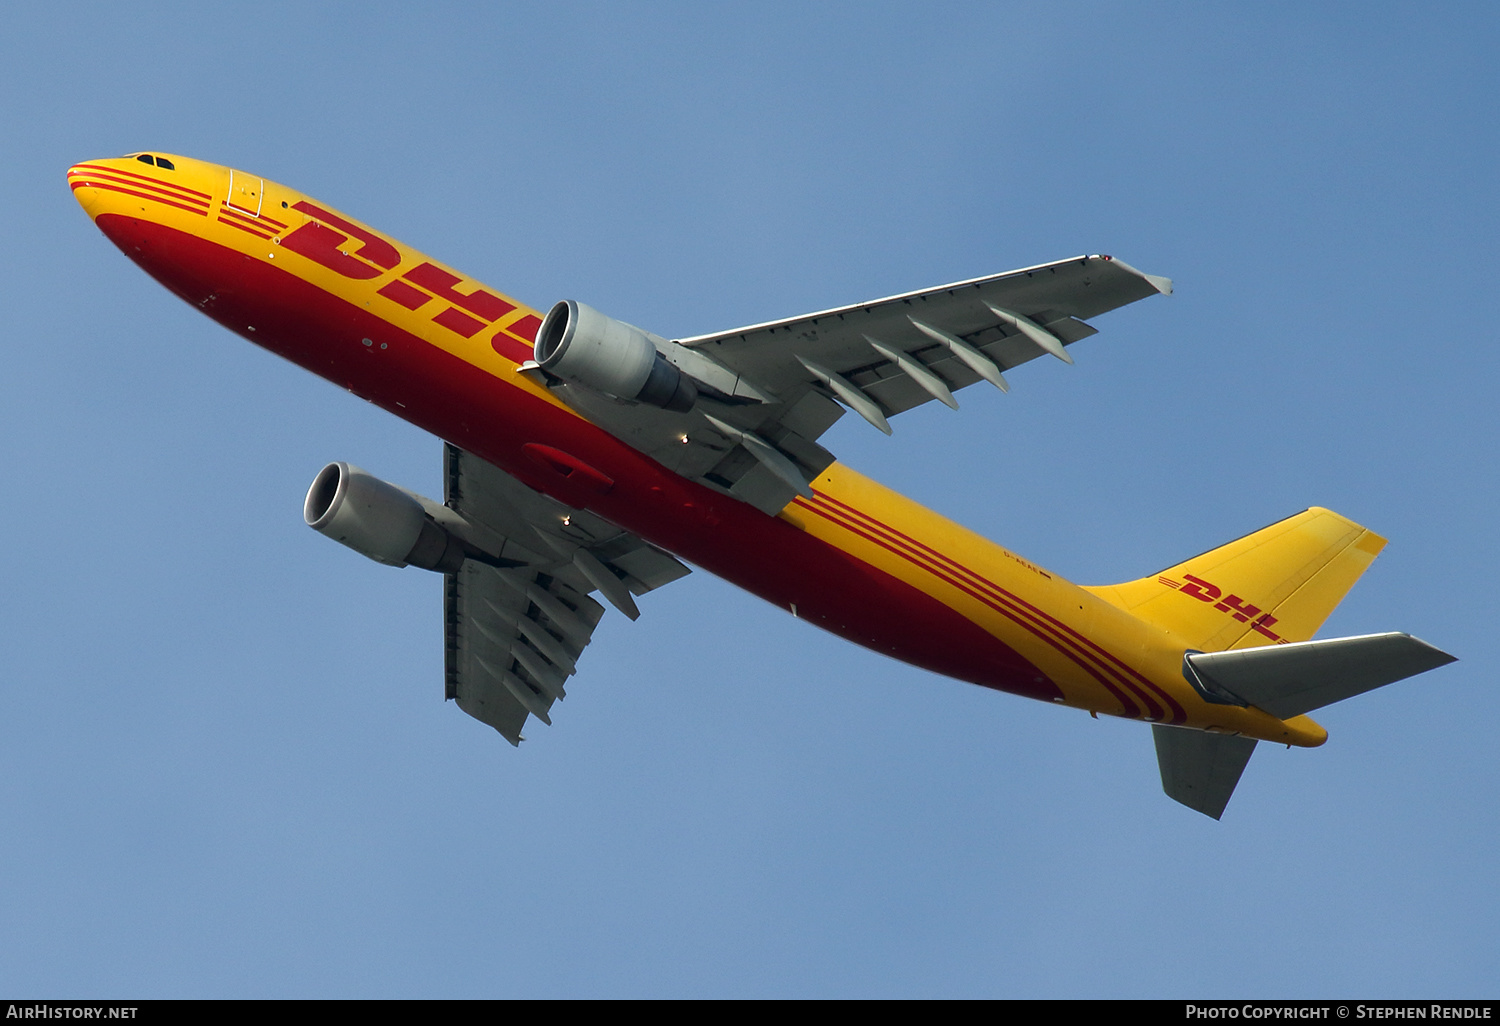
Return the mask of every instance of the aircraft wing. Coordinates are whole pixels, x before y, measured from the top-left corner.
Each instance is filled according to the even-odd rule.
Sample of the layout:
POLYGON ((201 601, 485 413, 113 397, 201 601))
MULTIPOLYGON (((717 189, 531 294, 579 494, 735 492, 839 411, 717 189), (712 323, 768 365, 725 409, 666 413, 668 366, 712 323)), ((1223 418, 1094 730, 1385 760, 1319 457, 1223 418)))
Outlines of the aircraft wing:
POLYGON ((639 614, 632 598, 688 574, 688 568, 664 552, 590 514, 570 508, 528 488, 498 468, 452 445, 445 445, 445 505, 464 517, 476 545, 514 568, 467 559, 458 572, 445 575, 445 646, 446 692, 464 711, 493 727, 515 746, 522 740, 521 730, 530 714, 550 724, 550 708, 560 697, 605 608, 589 594, 596 592, 633 619, 639 614))
POLYGON ((957 409, 953 393, 983 379, 1006 391, 1005 371, 1047 353, 1072 363, 1064 347, 1097 332, 1085 320, 1147 296, 1171 292, 1170 280, 1146 274, 1106 255, 1078 257, 799 316, 671 342, 657 337, 658 350, 679 369, 707 387, 692 412, 678 415, 639 404, 627 404, 557 381, 565 400, 598 424, 678 473, 730 493, 774 516, 797 494, 811 495, 808 484, 835 459, 816 440, 849 408, 888 434, 891 416, 935 399, 957 409))
POLYGON ((1146 275, 1109 256, 1083 256, 715 334, 679 340, 681 345, 709 354, 751 382, 790 403, 807 387, 822 387, 843 400, 845 395, 819 371, 834 373, 875 402, 882 415, 894 415, 989 377, 983 362, 966 359, 965 345, 1002 372, 1049 352, 1071 363, 1063 347, 1097 332, 1083 321, 1128 303, 1172 290, 1170 279, 1146 275), (930 389, 922 369, 937 377, 944 389, 930 389))

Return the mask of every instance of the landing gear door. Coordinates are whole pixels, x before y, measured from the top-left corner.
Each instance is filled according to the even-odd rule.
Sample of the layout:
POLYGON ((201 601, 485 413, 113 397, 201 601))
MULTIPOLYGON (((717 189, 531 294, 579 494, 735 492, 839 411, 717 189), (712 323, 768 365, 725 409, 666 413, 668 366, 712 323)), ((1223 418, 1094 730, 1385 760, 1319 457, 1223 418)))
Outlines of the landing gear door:
POLYGON ((230 168, 230 178, 227 205, 258 217, 261 209, 263 188, 263 179, 230 168))

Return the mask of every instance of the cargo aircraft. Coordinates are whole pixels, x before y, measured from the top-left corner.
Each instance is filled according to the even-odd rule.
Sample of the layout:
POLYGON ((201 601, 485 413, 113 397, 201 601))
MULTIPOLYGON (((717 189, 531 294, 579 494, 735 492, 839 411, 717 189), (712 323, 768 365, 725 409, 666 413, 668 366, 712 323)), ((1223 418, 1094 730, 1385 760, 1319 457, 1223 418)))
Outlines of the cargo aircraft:
POLYGON ((1218 819, 1258 741, 1315 747, 1328 736, 1307 712, 1452 661, 1451 656, 1402 632, 1311 641, 1317 629, 1386 543, 1380 536, 1325 508, 1307 510, 1145 578, 1108 586, 1079 587, 841 465, 819 439, 848 410, 888 435, 891 417, 932 400, 956 408, 955 392, 975 383, 1008 391, 1007 373, 1039 356, 1072 364, 1069 348, 1097 331, 1088 322, 1111 309, 1172 290, 1170 282, 1107 256, 1083 256, 708 335, 670 340, 566 299, 543 314, 299 192, 246 172, 173 154, 141 153, 77 164, 66 172, 74 196, 105 236, 162 285, 232 331, 442 438, 446 491, 440 503, 337 461, 316 474, 303 507, 308 525, 376 561, 443 573, 446 696, 515 745, 529 716, 548 724, 606 606, 635 620, 638 598, 701 567, 841 637, 936 673, 1034 699, 1151 723, 1164 791, 1178 802, 1218 819))

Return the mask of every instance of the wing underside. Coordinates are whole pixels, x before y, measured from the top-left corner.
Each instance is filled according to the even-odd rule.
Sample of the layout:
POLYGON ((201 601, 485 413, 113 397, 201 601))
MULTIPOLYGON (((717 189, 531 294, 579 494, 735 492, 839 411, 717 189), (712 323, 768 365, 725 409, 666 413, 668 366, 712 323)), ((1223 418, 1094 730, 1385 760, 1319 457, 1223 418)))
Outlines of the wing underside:
POLYGON ((848 409, 888 433, 890 417, 935 400, 957 409, 956 392, 983 380, 1008 391, 1004 371, 1046 354, 1072 363, 1065 347, 1096 332, 1085 319, 1151 295, 1170 292, 1171 283, 1106 256, 1084 256, 800 316, 672 342, 652 335, 660 354, 705 387, 695 409, 680 413, 621 401, 549 376, 530 364, 564 400, 595 423, 679 474, 745 501, 770 514, 777 513, 835 459, 817 440, 848 409))
POLYGON ((589 593, 598 592, 632 618, 637 614, 633 598, 687 574, 689 569, 664 552, 588 513, 571 509, 524 486, 494 466, 452 445, 445 446, 446 506, 464 518, 483 549, 511 567, 470 560, 445 577, 445 647, 446 695, 472 716, 492 726, 511 743, 519 745, 528 715, 550 724, 550 709, 566 695, 565 687, 606 608, 589 593))

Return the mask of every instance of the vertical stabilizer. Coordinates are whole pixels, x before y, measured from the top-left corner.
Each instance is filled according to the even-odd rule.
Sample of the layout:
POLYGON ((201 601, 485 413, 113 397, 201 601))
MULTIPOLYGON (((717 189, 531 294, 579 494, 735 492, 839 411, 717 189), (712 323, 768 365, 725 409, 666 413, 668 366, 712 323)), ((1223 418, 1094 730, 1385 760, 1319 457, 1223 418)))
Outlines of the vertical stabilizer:
POLYGON ((1211 652, 1309 640, 1385 545, 1385 539, 1332 511, 1314 507, 1149 577, 1117 585, 1087 589, 1138 617, 1172 631, 1192 649, 1211 652))

